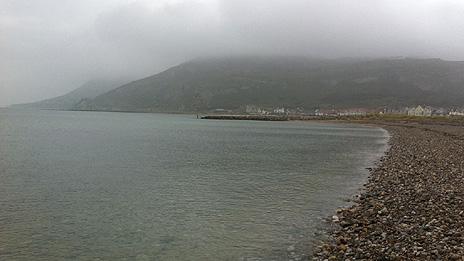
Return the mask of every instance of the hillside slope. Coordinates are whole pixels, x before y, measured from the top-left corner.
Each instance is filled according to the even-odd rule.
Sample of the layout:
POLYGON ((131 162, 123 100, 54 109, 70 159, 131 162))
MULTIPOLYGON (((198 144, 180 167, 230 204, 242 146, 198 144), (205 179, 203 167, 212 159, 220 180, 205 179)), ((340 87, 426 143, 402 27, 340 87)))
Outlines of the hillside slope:
POLYGON ((31 103, 23 104, 16 104, 11 107, 24 108, 48 109, 55 110, 67 110, 75 108, 76 105, 84 99, 91 99, 118 87, 127 82, 128 81, 120 79, 116 80, 103 80, 92 80, 87 82, 78 88, 64 95, 40 101, 31 103))
POLYGON ((218 58, 194 60, 174 67, 156 75, 127 84, 80 104, 77 109, 120 111, 183 111, 208 110, 217 108, 234 109, 250 104, 266 107, 282 106, 311 108, 318 107, 361 107, 400 106, 415 104, 426 104, 438 106, 464 106, 464 63, 445 61, 438 59, 394 59, 360 60, 349 59, 339 60, 315 60, 303 58, 285 57, 237 57, 235 58, 218 58))

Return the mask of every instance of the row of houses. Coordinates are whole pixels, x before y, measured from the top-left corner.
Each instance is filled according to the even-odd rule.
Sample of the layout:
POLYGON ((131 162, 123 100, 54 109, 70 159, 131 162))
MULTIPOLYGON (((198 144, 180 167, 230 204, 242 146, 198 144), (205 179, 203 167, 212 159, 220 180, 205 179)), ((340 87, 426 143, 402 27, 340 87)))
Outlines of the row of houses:
POLYGON ((449 115, 454 116, 464 116, 464 110, 452 110, 454 111, 450 111, 449 114, 449 115))
POLYGON ((246 105, 242 111, 247 114, 258 115, 295 115, 318 116, 353 116, 366 115, 370 113, 378 113, 378 111, 370 109, 362 108, 338 109, 318 109, 306 110, 300 107, 294 108, 279 107, 271 108, 263 108, 258 106, 252 105, 246 105))
POLYGON ((258 106, 252 105, 246 105, 245 108, 244 112, 248 114, 267 115, 288 115, 293 114, 291 115, 298 114, 303 114, 305 113, 303 109, 299 108, 294 109, 282 107, 268 108, 263 108, 258 106))
POLYGON ((368 114, 377 113, 378 113, 378 111, 370 109, 364 108, 357 108, 341 109, 337 109, 334 108, 330 109, 316 109, 314 113, 315 116, 363 116, 368 114))
MULTIPOLYGON (((334 107, 330 109, 324 108, 318 108, 309 110, 305 110, 301 107, 293 108, 287 108, 283 106, 273 107, 275 108, 266 107, 262 107, 254 105, 245 105, 238 112, 254 115, 295 115, 318 116, 362 116, 370 114, 391 114, 415 116, 421 116, 425 117, 430 116, 443 116, 447 115, 454 116, 464 116, 464 109, 450 109, 434 107, 425 105, 421 105, 397 108, 393 108, 383 107, 374 109, 370 108, 355 108, 337 109, 334 107)), ((217 109, 213 112, 220 113, 232 113, 235 111, 221 109, 217 109)))
POLYGON ((436 107, 417 105, 419 106, 408 108, 406 108, 407 115, 412 116, 425 116, 423 117, 432 116, 444 116, 448 115, 453 116, 464 116, 464 110, 460 109, 456 109, 436 108, 436 107))
POLYGON ((350 109, 338 110, 328 110, 316 112, 316 115, 321 116, 326 115, 349 116, 360 116, 370 114, 393 114, 424 117, 433 116, 448 116, 446 115, 455 116, 464 116, 464 109, 448 109, 439 107, 435 107, 423 105, 417 105, 417 106, 398 108, 400 109, 390 109, 385 107, 380 109, 354 108, 350 109))

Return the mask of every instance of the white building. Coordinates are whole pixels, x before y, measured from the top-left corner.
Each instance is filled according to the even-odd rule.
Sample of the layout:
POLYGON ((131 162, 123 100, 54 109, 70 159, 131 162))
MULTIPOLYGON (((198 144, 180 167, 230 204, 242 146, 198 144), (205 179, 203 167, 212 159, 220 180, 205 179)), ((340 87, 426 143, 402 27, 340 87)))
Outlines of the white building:
POLYGON ((269 114, 269 112, 264 109, 260 108, 258 108, 258 114, 265 115, 269 114))
POLYGON ((253 105, 246 105, 245 112, 249 114, 254 114, 258 113, 258 109, 259 109, 257 106, 253 105))
POLYGON ((283 107, 281 108, 275 108, 273 111, 273 113, 278 114, 285 114, 286 112, 285 108, 283 107))
POLYGON ((409 110, 407 111, 409 116, 431 116, 432 114, 432 109, 428 107, 419 105, 419 106, 407 109, 409 110))
POLYGON ((449 115, 454 116, 464 116, 464 111, 463 111, 453 110, 455 111, 451 111, 450 110, 449 115))

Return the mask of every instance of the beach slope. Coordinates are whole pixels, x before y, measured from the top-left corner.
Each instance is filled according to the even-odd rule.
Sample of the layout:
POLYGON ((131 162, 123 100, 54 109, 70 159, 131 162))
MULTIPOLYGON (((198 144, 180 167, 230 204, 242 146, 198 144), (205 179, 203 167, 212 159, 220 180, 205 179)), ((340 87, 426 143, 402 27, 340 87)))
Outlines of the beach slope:
POLYGON ((377 168, 373 169, 364 190, 356 199, 356 203, 350 208, 338 210, 331 222, 333 229, 328 241, 322 244, 315 253, 314 260, 397 260, 401 259, 410 260, 415 259, 424 260, 463 260, 464 252, 464 128, 459 126, 411 124, 390 124, 383 127, 389 131, 392 136, 390 140, 390 149, 382 159, 377 168))

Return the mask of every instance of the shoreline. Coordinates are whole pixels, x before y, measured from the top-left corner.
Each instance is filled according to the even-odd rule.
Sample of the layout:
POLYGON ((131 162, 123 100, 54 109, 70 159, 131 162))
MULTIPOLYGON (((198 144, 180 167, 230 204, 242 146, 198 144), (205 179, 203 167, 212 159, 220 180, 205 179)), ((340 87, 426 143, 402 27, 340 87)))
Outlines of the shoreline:
POLYGON ((335 211, 327 227, 326 237, 313 252, 313 260, 332 260, 383 259, 387 260, 410 259, 434 259, 461 260, 464 255, 464 216, 464 136, 464 127, 440 124, 429 124, 378 122, 362 122, 385 129, 390 133, 389 148, 376 166, 370 170, 367 182, 363 186, 351 206, 335 211))
MULTIPOLYGON (((366 191, 365 186, 369 181, 372 171, 380 166, 384 157, 386 156, 391 146, 390 143, 392 136, 385 126, 377 123, 358 122, 350 121, 328 120, 296 120, 296 121, 336 125, 340 124, 346 126, 361 126, 371 128, 376 128, 381 130, 385 133, 383 147, 376 155, 370 155, 366 157, 364 163, 359 167, 359 172, 362 172, 363 178, 361 182, 357 183, 353 192, 343 197, 344 203, 333 209, 332 212, 320 220, 320 225, 314 237, 311 241, 311 248, 304 260, 321 260, 317 258, 321 248, 325 244, 331 240, 332 233, 336 230, 336 222, 333 222, 333 217, 341 210, 352 208, 357 204, 356 199, 366 191)), ((325 257, 324 261, 328 259, 325 257)))
POLYGON ((344 208, 332 211, 331 221, 326 223, 321 231, 324 236, 314 240, 313 248, 307 254, 315 260, 371 260, 375 259, 390 260, 421 260, 425 259, 442 260, 464 260, 464 168, 464 126, 456 122, 428 121, 334 120, 309 120, 313 122, 353 124, 380 127, 389 133, 388 144, 383 156, 369 170, 365 181, 360 184, 356 197, 344 208))

